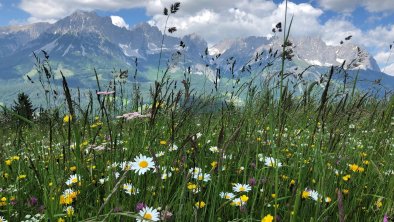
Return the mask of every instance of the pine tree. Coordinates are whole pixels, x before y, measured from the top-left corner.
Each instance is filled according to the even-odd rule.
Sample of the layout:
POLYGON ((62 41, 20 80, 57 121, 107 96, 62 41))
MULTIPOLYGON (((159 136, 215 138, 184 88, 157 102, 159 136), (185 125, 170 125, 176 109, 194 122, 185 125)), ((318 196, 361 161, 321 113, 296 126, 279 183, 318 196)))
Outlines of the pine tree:
MULTIPOLYGON (((20 116, 21 116, 29 120, 33 120, 35 110, 36 110, 33 106, 29 96, 22 92, 18 94, 18 100, 16 101, 14 101, 14 105, 12 108, 13 111, 20 116)), ((18 126, 20 122, 21 124, 21 120, 17 120, 18 126)))

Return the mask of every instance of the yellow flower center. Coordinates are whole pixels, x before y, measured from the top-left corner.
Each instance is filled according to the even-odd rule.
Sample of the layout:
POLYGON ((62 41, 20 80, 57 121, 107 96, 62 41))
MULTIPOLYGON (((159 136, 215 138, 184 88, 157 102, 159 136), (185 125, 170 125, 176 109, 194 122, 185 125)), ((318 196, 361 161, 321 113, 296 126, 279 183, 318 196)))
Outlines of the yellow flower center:
POLYGON ((241 186, 239 189, 240 192, 245 191, 245 187, 241 186))
POLYGON ((139 165, 141 168, 146 168, 148 166, 148 162, 144 160, 140 162, 139 165))
POLYGON ((203 180, 203 176, 199 175, 198 178, 198 180, 203 180))
POLYGON ((229 195, 225 195, 225 199, 230 199, 230 196, 229 195))
POLYGON ((149 213, 145 213, 143 217, 145 219, 149 219, 150 221, 153 217, 152 218, 152 214, 149 213))
POLYGON ((72 183, 77 183, 78 182, 78 178, 76 177, 74 178, 72 178, 72 183))

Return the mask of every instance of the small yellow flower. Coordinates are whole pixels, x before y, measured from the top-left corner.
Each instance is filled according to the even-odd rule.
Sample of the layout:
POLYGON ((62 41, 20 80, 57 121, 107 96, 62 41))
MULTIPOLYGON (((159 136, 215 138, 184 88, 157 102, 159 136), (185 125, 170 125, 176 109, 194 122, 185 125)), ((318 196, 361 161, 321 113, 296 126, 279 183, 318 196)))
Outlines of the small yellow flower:
POLYGON ((20 179, 24 179, 28 176, 24 175, 20 175, 19 174, 18 179, 22 180, 20 179))
POLYGON ((70 170, 74 172, 75 170, 76 172, 77 168, 76 166, 72 166, 71 165, 70 170))
POLYGON ((72 121, 72 115, 65 115, 63 119, 64 124, 65 123, 69 123, 68 122, 72 121))
POLYGON ((59 222, 64 222, 66 221, 62 218, 60 218, 56 221, 59 222))
POLYGON ((290 185, 295 185, 295 180, 291 180, 290 183, 290 185))
POLYGON ((242 202, 246 203, 248 201, 249 197, 245 195, 242 195, 240 198, 242 202))
POLYGON ((72 206, 68 206, 66 209, 67 216, 70 217, 74 215, 74 208, 72 206))
POLYGON ((193 190, 197 189, 197 185, 189 182, 187 185, 187 187, 189 190, 193 190))
POLYGON ((0 200, 0 201, 5 202, 7 201, 7 198, 6 197, 2 197, 0 200))
POLYGON ((308 191, 304 190, 302 193, 302 198, 305 199, 309 198, 310 194, 308 191))
POLYGON ((354 173, 355 172, 358 170, 358 165, 354 164, 349 164, 350 171, 351 169, 354 173))
POLYGON ((379 200, 375 202, 376 207, 379 208, 383 206, 383 204, 381 200, 379 198, 379 200))
POLYGON ((167 143, 168 142, 164 140, 160 140, 160 145, 166 145, 167 143))
POLYGON ((5 159, 5 163, 8 167, 9 166, 12 164, 12 160, 8 159, 6 161, 5 159))
POLYGON ((364 163, 362 164, 369 165, 369 161, 367 160, 366 160, 362 162, 364 163))
POLYGON ((211 162, 211 164, 212 168, 216 168, 218 163, 216 162, 218 161, 215 161, 211 162))
POLYGON ((342 191, 344 195, 345 193, 345 195, 349 193, 349 190, 348 189, 343 189, 342 191))
POLYGON ((13 160, 17 161, 21 158, 19 156, 14 156, 10 158, 13 160))
POLYGON ((276 198, 277 195, 274 193, 272 194, 271 195, 272 198, 276 198))
POLYGON ((349 174, 344 176, 341 178, 345 181, 348 181, 351 177, 349 174))
POLYGON ((267 215, 263 218, 262 217, 261 222, 272 222, 274 218, 272 215, 269 214, 267 215))
POLYGON ((331 198, 327 196, 325 199, 326 204, 327 203, 329 203, 333 200, 331 198))
POLYGON ((206 205, 207 204, 203 201, 198 201, 200 202, 196 202, 195 205, 197 208, 204 208, 206 205))

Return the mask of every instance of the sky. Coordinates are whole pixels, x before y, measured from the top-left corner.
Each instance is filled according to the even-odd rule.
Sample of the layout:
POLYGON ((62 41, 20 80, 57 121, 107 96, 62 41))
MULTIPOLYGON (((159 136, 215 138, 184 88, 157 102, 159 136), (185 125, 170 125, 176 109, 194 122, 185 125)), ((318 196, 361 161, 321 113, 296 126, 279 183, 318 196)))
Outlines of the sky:
MULTIPOLYGON (((165 20, 162 14, 164 7, 168 7, 176 1, 181 3, 180 10, 169 18, 169 26, 176 26, 178 30, 174 35, 181 36, 192 33, 196 33, 206 39, 211 46, 222 40, 250 36, 270 36, 273 26, 285 18, 285 1, 279 0, 0 0, 0 26, 18 25, 44 21, 53 23, 77 10, 96 11, 99 16, 112 16, 113 24, 130 28, 141 22, 148 22, 152 25, 156 25, 162 30, 165 20)), ((291 36, 309 36, 318 37, 330 45, 336 45, 347 36, 352 35, 351 42, 367 49, 374 57, 383 71, 394 76, 394 56, 389 46, 394 43, 394 0, 288 0, 288 17, 293 16, 293 24, 291 30, 291 36)))

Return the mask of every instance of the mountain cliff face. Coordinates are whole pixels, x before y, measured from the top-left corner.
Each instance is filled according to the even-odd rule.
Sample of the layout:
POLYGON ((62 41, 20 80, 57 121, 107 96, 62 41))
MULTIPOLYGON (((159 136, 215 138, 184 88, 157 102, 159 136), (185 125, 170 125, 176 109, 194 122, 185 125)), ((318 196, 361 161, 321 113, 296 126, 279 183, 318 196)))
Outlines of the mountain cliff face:
MULTIPOLYGON (((192 34, 179 38, 167 35, 163 38, 162 32, 156 27, 145 23, 140 24, 128 29, 119 27, 113 24, 110 17, 101 17, 92 12, 78 11, 54 24, 42 23, 20 26, 0 27, 0 81, 26 82, 26 76, 33 77, 37 74, 34 65, 33 52, 40 53, 42 49, 49 54, 51 63, 55 71, 62 70, 67 73, 70 81, 75 83, 74 87, 91 87, 90 80, 94 74, 93 69, 95 68, 103 79, 113 79, 112 73, 113 69, 135 69, 135 60, 138 60, 138 70, 143 73, 142 80, 148 81, 153 79, 149 70, 155 70, 161 57, 161 69, 171 63, 183 70, 189 66, 192 73, 214 81, 217 69, 224 69, 223 76, 230 75, 228 69, 231 65, 231 74, 236 75, 242 72, 247 64, 252 69, 267 65, 270 61, 270 52, 282 51, 282 43, 278 38, 250 37, 224 40, 209 48, 207 42, 197 34, 192 34), (257 55, 260 59, 254 59, 257 55)), ((361 71, 370 82, 381 78, 390 89, 394 89, 394 78, 381 72, 374 58, 363 49, 347 42, 339 46, 328 46, 321 39, 306 37, 307 38, 291 39, 293 54, 292 61, 286 62, 286 67, 303 69, 313 66, 306 74, 312 76, 316 79, 331 66, 340 66, 345 62, 344 68, 361 71)), ((242 76, 247 79, 247 74, 242 76)))

